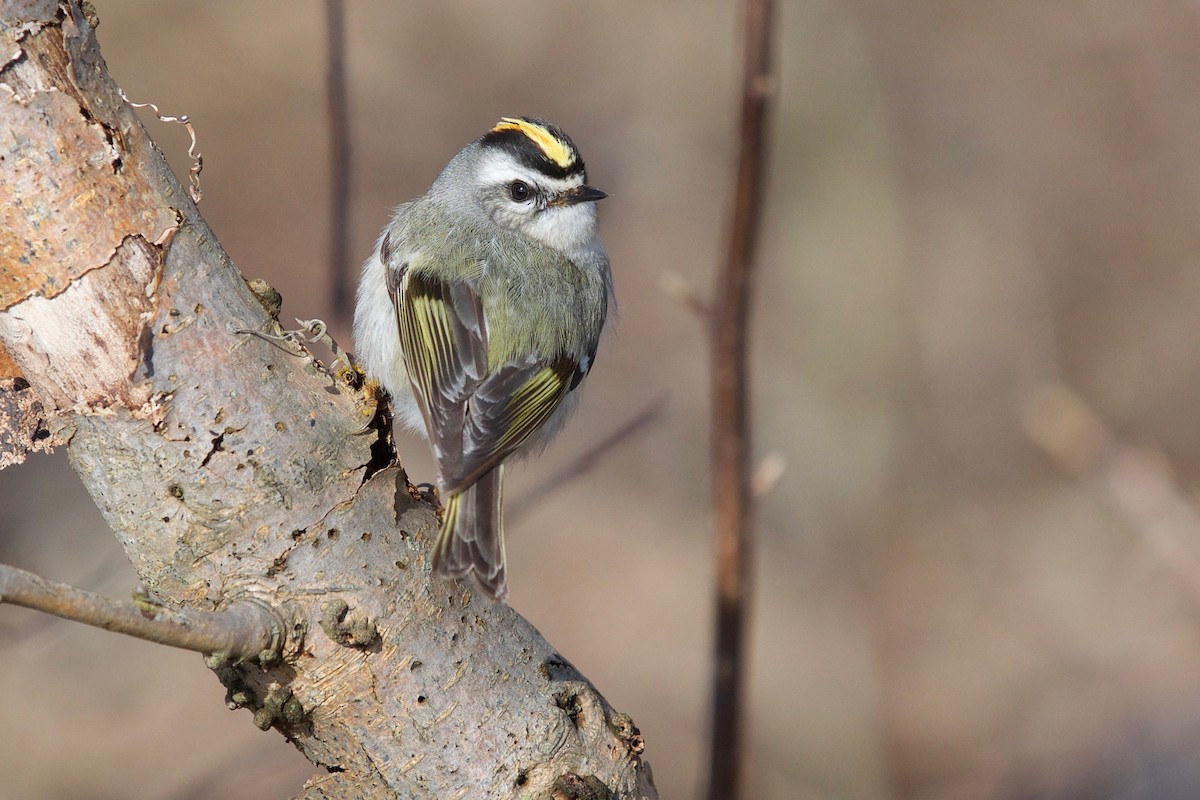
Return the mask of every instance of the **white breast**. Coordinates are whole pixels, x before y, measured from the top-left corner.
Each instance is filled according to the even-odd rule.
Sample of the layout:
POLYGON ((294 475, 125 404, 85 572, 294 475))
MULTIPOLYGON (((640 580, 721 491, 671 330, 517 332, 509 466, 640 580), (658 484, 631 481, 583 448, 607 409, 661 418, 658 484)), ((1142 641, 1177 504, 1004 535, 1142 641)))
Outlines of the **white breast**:
POLYGON ((396 422, 425 435, 424 422, 412 391, 402 354, 395 312, 388 290, 385 269, 377 244, 375 252, 364 265, 358 291, 353 330, 356 356, 371 378, 375 379, 391 395, 393 411, 396 422))

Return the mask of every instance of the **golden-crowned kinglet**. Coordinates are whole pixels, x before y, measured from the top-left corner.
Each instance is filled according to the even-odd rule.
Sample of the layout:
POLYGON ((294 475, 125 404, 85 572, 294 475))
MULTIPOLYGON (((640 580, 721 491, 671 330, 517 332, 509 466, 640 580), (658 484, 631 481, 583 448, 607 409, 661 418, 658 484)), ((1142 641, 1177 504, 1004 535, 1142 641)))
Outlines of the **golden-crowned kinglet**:
POLYGON ((396 421, 425 432, 431 443, 446 513, 432 559, 436 573, 459 578, 473 571, 484 590, 499 600, 507 595, 502 519, 503 462, 515 454, 547 442, 563 423, 594 360, 612 290, 609 259, 598 235, 595 204, 606 193, 587 185, 584 162, 571 140, 561 129, 535 118, 507 118, 454 156, 424 196, 400 207, 381 235, 373 256, 364 264, 353 325, 357 353, 366 370, 392 397, 396 421))

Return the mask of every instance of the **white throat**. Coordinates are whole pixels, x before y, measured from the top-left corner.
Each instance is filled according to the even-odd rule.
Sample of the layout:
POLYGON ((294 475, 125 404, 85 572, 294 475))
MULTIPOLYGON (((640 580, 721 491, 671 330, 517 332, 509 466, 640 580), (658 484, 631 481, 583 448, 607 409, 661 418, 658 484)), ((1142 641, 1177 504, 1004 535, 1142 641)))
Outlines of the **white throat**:
POLYGON ((567 253, 586 248, 597 235, 596 210, 594 203, 587 202, 566 206, 551 207, 537 214, 524 225, 523 230, 530 237, 559 251, 567 253))

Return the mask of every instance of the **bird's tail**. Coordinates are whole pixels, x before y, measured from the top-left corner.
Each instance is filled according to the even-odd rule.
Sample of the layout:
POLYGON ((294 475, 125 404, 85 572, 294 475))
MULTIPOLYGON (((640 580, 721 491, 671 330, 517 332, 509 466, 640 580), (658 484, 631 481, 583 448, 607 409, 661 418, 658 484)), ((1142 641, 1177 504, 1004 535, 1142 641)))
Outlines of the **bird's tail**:
POLYGON ((479 584, 492 598, 503 601, 507 594, 502 516, 503 492, 503 464, 480 477, 476 482, 457 494, 450 495, 445 502, 443 522, 433 556, 434 572, 446 577, 460 578, 473 571, 479 584))

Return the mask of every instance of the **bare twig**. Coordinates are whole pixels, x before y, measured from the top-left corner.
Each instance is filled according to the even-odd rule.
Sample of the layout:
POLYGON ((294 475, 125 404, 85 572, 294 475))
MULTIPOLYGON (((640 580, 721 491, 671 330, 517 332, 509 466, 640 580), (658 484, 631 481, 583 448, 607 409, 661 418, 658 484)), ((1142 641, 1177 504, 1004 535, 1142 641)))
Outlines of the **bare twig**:
POLYGON ((255 657, 271 660, 271 654, 277 655, 282 645, 282 629, 276 615, 265 605, 249 600, 231 603, 227 609, 219 612, 168 609, 143 598, 136 604, 120 603, 92 592, 59 583, 8 565, 0 565, 0 604, 8 603, 40 611, 66 619, 162 644, 203 653, 219 653, 234 661, 255 657))
POLYGON ((1166 456, 1156 448, 1135 445, 1119 438, 1083 398, 1063 385, 1048 385, 1035 390, 1027 402, 1023 421, 1027 434, 1059 464, 1086 485, 1098 490, 1164 565, 1177 575, 1193 596, 1200 598, 1200 514, 1177 484, 1166 456))
MULTIPOLYGON (((77 575, 76 583, 85 585, 102 587, 114 585, 116 581, 127 582, 127 576, 119 573, 121 565, 129 563, 121 549, 115 549, 90 564, 88 569, 77 575)), ((51 631, 56 635, 63 629, 48 615, 22 615, 28 617, 19 623, 11 623, 7 629, 8 637, 4 637, 2 628, 0 628, 0 643, 6 644, 35 639, 51 631)))
POLYGON ((525 493, 524 498, 511 504, 506 513, 509 520, 514 520, 563 486, 591 471, 615 448, 644 430, 658 419, 667 404, 667 396, 662 396, 652 402, 604 438, 577 456, 571 463, 525 493))
POLYGON ((342 316, 349 315, 353 296, 351 277, 347 268, 349 237, 348 226, 351 171, 351 148, 345 64, 346 60, 343 0, 325 0, 328 63, 326 75, 327 110, 329 120, 331 185, 329 270, 331 276, 334 310, 342 316))
POLYGON ((765 115, 770 85, 770 40, 773 3, 769 0, 744 0, 744 63, 738 168, 726 262, 719 273, 712 319, 712 471, 717 567, 715 669, 713 689, 708 800, 729 800, 737 797, 741 760, 741 695, 744 654, 744 626, 750 578, 749 571, 752 522, 752 491, 750 485, 750 451, 748 351, 749 315, 754 256, 763 190, 762 179, 765 145, 765 115))
POLYGON ((659 288, 667 297, 694 314, 700 319, 707 321, 712 316, 711 304, 704 298, 700 294, 692 284, 677 273, 668 271, 660 276, 659 288))

